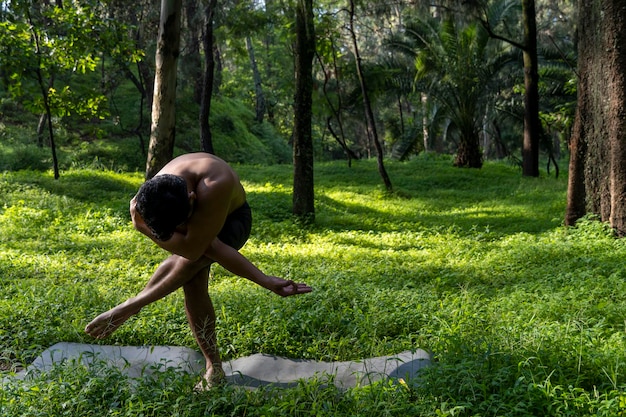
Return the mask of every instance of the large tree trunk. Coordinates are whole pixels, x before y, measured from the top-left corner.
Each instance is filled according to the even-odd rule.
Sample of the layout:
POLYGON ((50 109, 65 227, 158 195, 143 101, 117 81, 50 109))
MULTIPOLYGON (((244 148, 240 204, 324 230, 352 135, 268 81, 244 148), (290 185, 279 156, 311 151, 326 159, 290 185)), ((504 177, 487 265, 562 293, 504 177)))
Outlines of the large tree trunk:
POLYGON ((570 171, 568 189, 566 224, 573 225, 579 218, 587 213, 597 214, 601 220, 609 222, 619 236, 626 236, 626 10, 622 0, 587 0, 579 3, 579 66, 578 105, 571 143, 570 171))
POLYGON ((296 27, 295 72, 296 84, 294 110, 293 145, 294 174, 293 189, 293 213, 300 218, 307 221, 313 221, 315 213, 314 208, 314 180, 313 165, 314 159, 311 124, 312 120, 312 90, 313 86, 312 71, 312 65, 315 52, 315 36, 313 22, 312 0, 298 0, 296 6, 296 27))
POLYGON ((182 0, 161 0, 161 15, 159 33, 157 43, 155 79, 152 112, 152 119, 151 134, 146 167, 146 179, 152 178, 168 161, 172 160, 175 137, 175 118, 176 82, 177 61, 179 54, 181 7, 182 0))
POLYGON ((467 133, 460 138, 456 156, 454 162, 454 166, 462 168, 481 168, 483 164, 483 159, 480 147, 478 134, 474 132, 467 133))
POLYGON ((535 0, 522 0, 524 35, 524 47, 523 51, 524 71, 525 91, 524 102, 525 106, 524 117, 523 160, 523 176, 539 177, 539 142, 541 127, 539 116, 538 69, 537 44, 536 17, 535 4, 535 0))

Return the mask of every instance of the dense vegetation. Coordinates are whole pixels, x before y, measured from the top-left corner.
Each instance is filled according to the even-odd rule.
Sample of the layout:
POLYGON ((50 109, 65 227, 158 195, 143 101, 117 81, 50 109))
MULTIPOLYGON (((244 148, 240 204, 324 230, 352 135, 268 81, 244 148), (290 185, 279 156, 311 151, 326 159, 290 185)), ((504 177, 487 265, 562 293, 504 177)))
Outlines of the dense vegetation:
MULTIPOLYGON (((454 155, 460 144, 470 140, 473 150, 486 158, 521 158, 525 90, 521 49, 500 39, 522 42, 521 5, 518 0, 484 0, 471 2, 443 2, 439 6, 426 2, 355 2, 354 32, 361 53, 363 77, 385 154, 402 160, 425 150, 454 155), (498 38, 488 35, 483 26, 488 23, 498 38)), ((29 117, 30 145, 46 148, 46 168, 50 167, 50 136, 78 151, 97 140, 109 148, 119 137, 132 138, 136 155, 143 156, 150 133, 150 115, 160 0, 96 0, 64 1, 0 0, 0 121, 29 117), (46 115, 52 119, 51 130, 46 129, 46 115)), ((216 152, 229 160, 254 164, 284 162, 294 126, 294 26, 296 2, 221 1, 213 21, 215 71, 211 120, 216 152)), ((317 159, 364 158, 377 154, 365 124, 362 92, 355 69, 355 58, 348 28, 348 2, 331 0, 315 4, 316 56, 313 63, 312 132, 317 159)), ((566 148, 571 126, 576 92, 575 2, 537 0, 536 12, 539 67, 540 108, 543 130, 541 152, 557 155, 566 148)), ((184 3, 178 75, 176 145, 185 150, 200 149, 198 120, 203 61, 206 51, 201 47, 204 9, 192 1, 184 3)))
MULTIPOLYGON (((500 163, 487 163, 482 170, 453 169, 450 159, 425 155, 405 163, 391 162, 388 169, 397 182, 397 193, 389 196, 379 183, 374 161, 361 161, 349 168, 343 163, 318 164, 316 186, 317 224, 303 227, 290 216, 290 166, 238 166, 256 214, 253 237, 242 251, 267 271, 310 283, 315 291, 305 296, 281 299, 217 267, 210 288, 218 311, 219 343, 226 360, 258 352, 298 358, 344 360, 391 354, 418 347, 432 352, 434 361, 418 385, 398 386, 383 383, 342 392, 319 381, 304 381, 294 389, 266 389, 248 392, 226 385, 206 394, 193 394, 193 377, 167 372, 131 384, 114 369, 88 369, 70 363, 40 377, 22 382, 4 381, 0 396, 0 413, 7 416, 66 415, 96 416, 133 415, 289 415, 399 415, 509 415, 621 415, 626 409, 626 381, 621 370, 626 362, 624 241, 614 239, 606 226, 588 219, 571 229, 562 227, 566 181, 544 175, 538 179, 521 178, 518 168, 500 163)), ((0 214, 0 355, 4 377, 30 362, 44 349, 58 341, 93 342, 81 330, 94 315, 137 292, 165 254, 130 228, 127 203, 142 180, 142 174, 76 165, 55 181, 50 172, 26 171, 5 172, 0 178, 3 203, 0 214)), ((182 294, 175 293, 143 310, 103 343, 131 345, 181 345, 195 347, 183 314, 182 294)))
MULTIPOLYGON (((327 361, 357 359, 420 348, 433 352, 433 365, 407 386, 382 383, 341 392, 323 380, 303 381, 294 389, 267 388, 250 392, 226 385, 202 395, 192 391, 196 377, 165 371, 133 382, 106 366, 87 369, 71 362, 25 382, 10 377, 56 341, 93 342, 83 332, 84 325, 98 313, 136 293, 166 254, 130 228, 127 203, 144 178, 158 0, 46 2, 0 1, 0 217, 0 367, 2 375, 0 414, 8 416, 227 415, 427 416, 626 415, 624 304, 624 244, 604 225, 586 217, 574 228, 563 228, 566 180, 543 172, 539 179, 522 178, 514 164, 490 161, 480 170, 453 169, 451 156, 466 133, 480 142, 482 158, 519 160, 524 93, 520 49, 500 39, 520 40, 520 4, 506 0, 466 2, 478 7, 471 12, 454 2, 443 8, 420 2, 362 2, 356 5, 357 40, 363 50, 363 70, 384 145, 395 192, 390 194, 380 185, 363 119, 363 108, 347 32, 346 3, 329 1, 316 4, 317 54, 314 67, 313 134, 316 158, 316 224, 301 224, 291 216, 292 176, 290 138, 293 116, 293 2, 222 2, 214 22, 217 71, 210 119, 216 153, 238 167, 255 211, 255 229, 243 252, 266 271, 310 283, 314 293, 283 300, 217 267, 209 288, 218 310, 219 344, 226 360, 257 352, 327 361), (58 181, 47 171, 58 156, 62 174, 58 181), (492 29, 501 37, 486 36, 484 20, 495 16, 492 29), (366 159, 349 164, 329 161, 347 156, 366 159), (45 113, 52 120, 50 134, 45 131, 45 113)), ((576 92, 574 1, 537 1, 542 149, 555 158, 566 149, 576 92)), ((177 101, 176 154, 199 150, 197 83, 204 51, 199 45, 202 12, 186 1, 177 101)), ((182 294, 176 293, 146 308, 102 344, 195 346, 183 313, 182 294)))

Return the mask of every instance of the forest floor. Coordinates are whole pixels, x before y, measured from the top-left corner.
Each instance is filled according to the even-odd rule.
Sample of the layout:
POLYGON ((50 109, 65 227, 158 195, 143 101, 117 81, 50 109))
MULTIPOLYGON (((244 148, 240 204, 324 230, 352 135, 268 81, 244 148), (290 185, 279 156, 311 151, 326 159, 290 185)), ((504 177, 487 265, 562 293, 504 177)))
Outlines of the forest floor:
MULTIPOLYGON (((622 415, 626 412, 626 338, 624 314, 626 310, 626 246, 605 225, 586 217, 574 228, 563 227, 567 179, 542 174, 540 178, 523 178, 518 167, 488 161, 481 170, 456 169, 448 159, 424 155, 405 163, 389 162, 387 167, 396 191, 386 193, 373 161, 316 164, 316 222, 305 226, 291 217, 291 166, 237 166, 254 213, 253 235, 241 252, 267 272, 308 283, 315 289, 310 294, 282 299, 216 266, 212 273, 210 292, 217 311, 219 347, 226 361, 261 353, 286 358, 328 362, 361 360, 421 348, 432 356, 432 365, 424 369, 417 386, 382 381, 341 391, 323 378, 311 378, 292 387, 243 391, 227 385, 205 394, 192 392, 197 376, 163 369, 131 384, 119 370, 106 366, 86 367, 69 361, 27 381, 4 382, 0 395, 0 414, 8 416, 67 415, 96 416, 140 415, 291 416, 297 415, 336 416, 421 416, 622 415)), ((91 318, 139 291, 166 254, 131 228, 127 205, 142 181, 142 174, 91 169, 70 169, 55 181, 50 173, 31 171, 5 172, 0 178, 3 205, 0 209, 0 359, 3 377, 12 375, 57 342, 129 346, 180 346, 196 349, 185 319, 182 294, 177 292, 153 304, 119 328, 107 341, 95 342, 82 331, 91 318)))

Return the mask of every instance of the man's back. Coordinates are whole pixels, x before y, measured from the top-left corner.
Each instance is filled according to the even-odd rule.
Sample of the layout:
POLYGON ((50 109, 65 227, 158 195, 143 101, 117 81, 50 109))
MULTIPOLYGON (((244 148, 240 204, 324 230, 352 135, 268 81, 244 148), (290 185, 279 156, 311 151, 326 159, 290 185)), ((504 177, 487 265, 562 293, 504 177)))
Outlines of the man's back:
POLYGON ((226 200, 228 207, 227 213, 230 213, 246 202, 246 194, 237 174, 225 161, 213 155, 206 153, 193 153, 183 155, 176 158, 169 162, 157 175, 164 174, 170 174, 179 176, 183 178, 187 181, 189 190, 194 191, 197 195, 197 203, 202 203, 202 199, 219 199, 226 200))

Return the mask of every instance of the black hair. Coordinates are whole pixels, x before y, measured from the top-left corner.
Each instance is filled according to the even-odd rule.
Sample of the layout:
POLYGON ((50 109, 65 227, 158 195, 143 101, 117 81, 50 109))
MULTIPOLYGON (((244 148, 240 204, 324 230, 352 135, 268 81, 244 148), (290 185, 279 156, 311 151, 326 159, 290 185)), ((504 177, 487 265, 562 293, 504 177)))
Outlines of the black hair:
POLYGON ((163 241, 169 240, 177 227, 186 221, 189 215, 190 209, 190 205, 186 181, 181 177, 169 174, 162 174, 154 177, 143 184, 140 188, 136 196, 136 209, 152 232, 156 239, 163 241))

